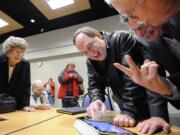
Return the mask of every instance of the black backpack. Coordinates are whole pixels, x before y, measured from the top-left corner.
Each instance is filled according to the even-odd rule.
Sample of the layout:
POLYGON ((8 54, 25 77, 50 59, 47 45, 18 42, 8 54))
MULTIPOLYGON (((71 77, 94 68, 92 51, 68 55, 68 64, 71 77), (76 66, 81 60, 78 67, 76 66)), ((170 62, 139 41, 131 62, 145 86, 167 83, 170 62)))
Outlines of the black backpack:
POLYGON ((16 99, 15 98, 10 96, 10 95, 3 93, 1 93, 0 96, 0 113, 5 113, 12 112, 16 110, 16 99))

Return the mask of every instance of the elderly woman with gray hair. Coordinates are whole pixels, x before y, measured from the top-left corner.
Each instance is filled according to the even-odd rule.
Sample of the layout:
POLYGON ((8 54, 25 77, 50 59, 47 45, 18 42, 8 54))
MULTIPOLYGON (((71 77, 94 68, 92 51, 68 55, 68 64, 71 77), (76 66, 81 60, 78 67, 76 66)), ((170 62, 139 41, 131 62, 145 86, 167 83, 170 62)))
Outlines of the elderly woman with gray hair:
POLYGON ((22 38, 18 37, 11 36, 7 39, 6 39, 2 45, 3 49, 3 53, 1 54, 0 55, 0 94, 4 93, 9 95, 15 98, 17 103, 16 108, 17 109, 21 109, 28 112, 34 111, 34 109, 29 107, 30 97, 30 89, 31 85, 30 80, 30 66, 29 62, 23 59, 24 55, 25 52, 28 46, 28 44, 26 40, 22 38))

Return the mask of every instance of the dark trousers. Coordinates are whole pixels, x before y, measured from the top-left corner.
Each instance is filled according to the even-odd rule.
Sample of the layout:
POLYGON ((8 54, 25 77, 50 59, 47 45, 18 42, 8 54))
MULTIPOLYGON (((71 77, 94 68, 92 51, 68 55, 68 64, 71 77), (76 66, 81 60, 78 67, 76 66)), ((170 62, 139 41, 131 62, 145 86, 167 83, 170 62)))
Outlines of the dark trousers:
POLYGON ((62 101, 62 107, 64 108, 75 107, 79 107, 78 100, 78 98, 77 97, 69 96, 70 97, 66 96, 62 101))

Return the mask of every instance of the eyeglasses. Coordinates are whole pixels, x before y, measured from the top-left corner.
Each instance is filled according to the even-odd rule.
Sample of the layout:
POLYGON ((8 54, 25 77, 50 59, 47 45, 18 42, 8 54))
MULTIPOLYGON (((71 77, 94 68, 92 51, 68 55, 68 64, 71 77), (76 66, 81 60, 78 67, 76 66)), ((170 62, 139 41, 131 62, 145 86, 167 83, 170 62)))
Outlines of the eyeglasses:
POLYGON ((122 23, 128 23, 128 21, 133 19, 137 21, 135 22, 138 23, 140 25, 144 24, 148 21, 146 20, 141 20, 136 16, 133 14, 136 10, 139 4, 142 4, 144 0, 137 0, 137 1, 133 9, 129 11, 124 11, 124 13, 123 13, 120 11, 119 10, 120 15, 119 16, 122 23))
POLYGON ((94 44, 96 41, 95 37, 94 39, 87 44, 86 49, 85 51, 81 52, 82 53, 86 55, 88 55, 90 51, 91 53, 92 51, 93 46, 94 48, 94 44))
POLYGON ((146 24, 147 20, 139 20, 138 17, 136 17, 132 15, 128 15, 121 13, 119 16, 122 23, 129 23, 127 22, 133 19, 137 21, 135 22, 140 25, 142 25, 146 24))

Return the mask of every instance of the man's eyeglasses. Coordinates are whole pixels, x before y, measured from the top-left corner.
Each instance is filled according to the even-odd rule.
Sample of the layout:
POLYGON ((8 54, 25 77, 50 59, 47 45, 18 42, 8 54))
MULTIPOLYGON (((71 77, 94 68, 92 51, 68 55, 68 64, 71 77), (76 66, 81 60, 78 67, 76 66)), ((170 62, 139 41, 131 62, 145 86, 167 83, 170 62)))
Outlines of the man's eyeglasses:
POLYGON ((86 50, 80 53, 86 54, 84 55, 88 55, 89 52, 91 52, 95 42, 96 42, 96 39, 94 39, 88 43, 86 47, 86 50))
POLYGON ((147 20, 143 21, 138 19, 139 18, 132 15, 125 15, 127 14, 120 13, 120 15, 119 16, 122 23, 129 23, 127 22, 134 19, 135 21, 136 19, 136 23, 140 25, 142 25, 146 24, 147 20))
POLYGON ((120 16, 119 14, 121 22, 125 23, 129 23, 127 22, 131 20, 136 20, 136 23, 142 25, 146 23, 148 21, 146 20, 140 20, 139 17, 134 15, 134 13, 137 9, 139 4, 142 4, 144 0, 137 0, 135 5, 134 8, 129 11, 130 10, 123 11, 123 13, 120 11, 119 10, 120 16))

